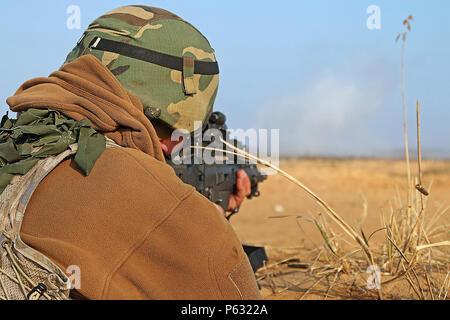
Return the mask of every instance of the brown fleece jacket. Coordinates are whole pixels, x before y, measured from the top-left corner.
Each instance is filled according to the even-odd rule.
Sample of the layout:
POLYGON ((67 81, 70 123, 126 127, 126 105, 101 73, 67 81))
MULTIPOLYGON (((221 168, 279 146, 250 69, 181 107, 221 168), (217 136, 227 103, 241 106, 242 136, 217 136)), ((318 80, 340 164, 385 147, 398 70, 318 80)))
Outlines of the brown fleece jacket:
POLYGON ((38 78, 25 83, 8 102, 14 112, 32 107, 44 107, 56 109, 76 119, 87 117, 96 128, 127 148, 108 148, 97 161, 88 178, 82 174, 71 159, 64 161, 42 181, 28 204, 21 232, 24 242, 46 255, 64 271, 70 266, 79 266, 81 279, 79 293, 89 299, 259 299, 260 295, 248 260, 234 231, 212 203, 178 179, 171 167, 164 163, 154 129, 145 117, 137 116, 136 110, 142 111, 142 106, 135 97, 127 94, 110 72, 95 57, 83 56, 47 78, 38 78))

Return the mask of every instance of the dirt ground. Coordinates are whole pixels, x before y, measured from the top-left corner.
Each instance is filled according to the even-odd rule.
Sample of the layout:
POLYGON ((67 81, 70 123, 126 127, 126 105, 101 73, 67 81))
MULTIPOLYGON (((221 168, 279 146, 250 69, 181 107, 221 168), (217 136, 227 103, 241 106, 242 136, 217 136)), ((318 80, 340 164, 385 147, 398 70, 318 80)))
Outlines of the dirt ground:
MULTIPOLYGON (((271 177, 260 186, 261 197, 245 201, 239 213, 231 218, 231 222, 242 242, 246 244, 265 246, 269 257, 267 266, 276 265, 259 272, 262 297, 269 299, 363 299, 376 298, 376 291, 364 290, 362 285, 353 285, 358 281, 362 284, 369 275, 362 275, 358 280, 344 273, 323 273, 326 279, 322 279, 320 273, 313 275, 310 269, 303 265, 319 264, 316 260, 318 252, 324 248, 324 241, 318 229, 308 218, 318 219, 325 212, 311 197, 294 184, 278 174, 271 177), (295 259, 279 264, 284 260, 289 258, 295 259), (329 290, 331 282, 334 290, 329 290)), ((279 164, 281 168, 302 182, 323 199, 352 226, 360 226, 367 235, 384 226, 381 216, 389 217, 390 206, 397 207, 396 198, 401 200, 403 204, 407 202, 407 175, 405 162, 401 160, 352 160, 330 159, 282 159, 279 164)), ((435 161, 427 160, 422 163, 423 185, 431 190, 427 200, 426 220, 438 210, 443 210, 450 202, 450 161, 435 161)), ((415 299, 414 292, 406 281, 396 281, 384 288, 388 299, 415 299)), ((386 239, 384 232, 377 232, 370 240, 371 245, 375 247, 386 239)), ((439 224, 448 225, 450 218, 449 209, 439 221, 439 224)), ((446 232, 433 241, 449 240, 448 228, 446 232)), ((449 269, 448 262, 444 270, 439 270, 437 277, 445 276, 449 269)), ((414 162, 411 169, 413 174, 417 174, 417 166, 414 162)), ((344 236, 343 243, 349 242, 349 248, 353 240, 344 236)), ((341 231, 334 225, 333 230, 341 231)))

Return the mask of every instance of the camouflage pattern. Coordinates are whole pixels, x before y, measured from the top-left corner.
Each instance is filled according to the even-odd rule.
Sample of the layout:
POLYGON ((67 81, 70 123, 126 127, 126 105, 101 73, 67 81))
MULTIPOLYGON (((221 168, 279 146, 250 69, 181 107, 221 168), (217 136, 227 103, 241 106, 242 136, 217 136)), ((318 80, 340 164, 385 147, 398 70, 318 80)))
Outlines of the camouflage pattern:
MULTIPOLYGON (((28 203, 39 184, 56 166, 64 160, 76 154, 79 148, 79 144, 73 144, 62 153, 39 160, 25 175, 15 175, 11 182, 0 196, 0 300, 24 300, 28 299, 51 300, 68 300, 71 287, 71 279, 54 263, 43 254, 30 247, 21 240, 20 233, 22 224, 28 203), (40 294, 32 294, 37 285, 43 285, 46 290, 40 294)), ((106 147, 120 147, 111 140, 106 138, 106 147)))
POLYGON ((193 73, 193 60, 199 61, 216 62, 214 51, 207 39, 193 26, 179 17, 165 10, 146 6, 126 6, 111 11, 103 15, 90 24, 81 40, 66 59, 66 64, 85 54, 90 54, 96 57, 112 72, 127 91, 134 95, 142 102, 144 109, 151 108, 153 113, 157 113, 160 120, 175 129, 185 129, 191 132, 194 130, 194 121, 206 122, 211 113, 218 89, 219 75, 202 75, 193 73), (109 40, 121 42, 166 54, 182 58, 184 62, 183 72, 109 52, 98 50, 91 50, 87 47, 96 36, 109 40))
POLYGON ((3 299, 12 300, 26 300, 32 289, 40 283, 44 284, 46 288, 52 289, 36 299, 60 300, 69 298, 70 280, 55 264, 42 254, 28 246, 20 239, 20 232, 22 223, 27 205, 34 191, 45 176, 58 164, 67 157, 75 153, 77 145, 72 145, 69 149, 57 156, 52 156, 39 161, 24 175, 16 176, 0 196, 0 235, 2 259, 2 271, 0 275, 1 288, 0 295, 3 299), (11 277, 17 281, 11 282, 11 277))
POLYGON ((93 168, 96 161, 104 151, 106 139, 104 135, 94 130, 87 119, 76 121, 67 117, 55 110, 31 108, 19 114, 17 119, 9 119, 6 114, 0 122, 0 195, 10 182, 13 176, 17 174, 25 175, 35 164, 38 160, 52 155, 56 155, 68 149, 71 144, 78 143, 80 147, 74 158, 75 162, 83 173, 88 176, 93 168))

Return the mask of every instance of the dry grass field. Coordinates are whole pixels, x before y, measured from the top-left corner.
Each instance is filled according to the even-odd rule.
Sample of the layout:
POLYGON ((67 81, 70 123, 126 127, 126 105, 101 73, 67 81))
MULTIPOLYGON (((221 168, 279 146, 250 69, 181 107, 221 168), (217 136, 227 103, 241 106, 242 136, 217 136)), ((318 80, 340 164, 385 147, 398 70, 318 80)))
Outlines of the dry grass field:
MULTIPOLYGON (((358 233, 364 237, 374 255, 375 264, 380 267, 381 281, 381 290, 370 290, 366 281, 372 274, 365 272, 369 265, 360 246, 326 215, 325 211, 312 197, 279 174, 270 177, 260 187, 261 197, 244 203, 239 213, 230 221, 244 244, 265 245, 269 258, 266 266, 256 272, 264 299, 377 299, 381 294, 384 299, 448 299, 447 291, 450 285, 450 251, 448 246, 439 246, 422 250, 416 255, 407 248, 401 257, 401 233, 408 232, 417 220, 417 214, 410 213, 405 225, 408 191, 406 165, 404 160, 352 160, 330 159, 282 159, 279 167, 303 183, 324 200, 358 233), (388 233, 387 226, 398 230, 398 239, 391 242, 386 238, 394 239, 394 233, 388 233), (408 270, 408 262, 416 261, 412 268, 408 270), (398 249, 394 248, 396 240, 398 249)), ((422 245, 437 243, 450 240, 449 213, 446 208, 450 203, 450 161, 422 161, 423 184, 430 192, 428 197, 423 196, 425 207, 419 229, 422 233, 422 245)), ((414 207, 420 207, 421 195, 415 191, 414 207)), ((417 165, 411 161, 412 175, 417 175, 417 165)))

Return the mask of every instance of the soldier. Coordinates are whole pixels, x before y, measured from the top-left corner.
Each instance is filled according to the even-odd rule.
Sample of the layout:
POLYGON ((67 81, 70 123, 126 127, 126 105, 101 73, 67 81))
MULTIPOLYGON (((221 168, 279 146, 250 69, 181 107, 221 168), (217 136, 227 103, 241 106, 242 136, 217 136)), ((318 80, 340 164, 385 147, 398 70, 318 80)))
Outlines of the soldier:
MULTIPOLYGON (((211 113, 218 88, 218 69, 214 51, 205 37, 190 24, 168 11, 148 6, 127 6, 110 11, 90 24, 62 67, 48 77, 28 80, 7 101, 11 110, 19 113, 16 121, 3 117, 0 133, 0 188, 2 204, 0 208, 2 247, 5 251, 2 262, 17 274, 17 282, 0 272, 0 297, 55 298, 68 298, 66 269, 76 265, 81 280, 77 289, 70 290, 72 298, 101 299, 259 299, 260 295, 249 262, 235 233, 215 205, 180 180, 165 162, 163 152, 170 153, 177 143, 169 140, 173 129, 194 130, 194 121, 206 121, 211 113), (30 272, 31 264, 38 272, 30 272)), ((230 203, 230 210, 238 207, 249 191, 248 177, 240 172, 238 179, 238 191, 230 203)))

